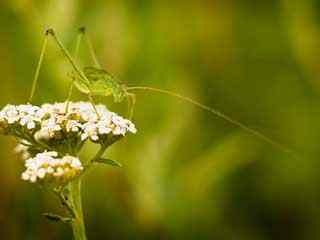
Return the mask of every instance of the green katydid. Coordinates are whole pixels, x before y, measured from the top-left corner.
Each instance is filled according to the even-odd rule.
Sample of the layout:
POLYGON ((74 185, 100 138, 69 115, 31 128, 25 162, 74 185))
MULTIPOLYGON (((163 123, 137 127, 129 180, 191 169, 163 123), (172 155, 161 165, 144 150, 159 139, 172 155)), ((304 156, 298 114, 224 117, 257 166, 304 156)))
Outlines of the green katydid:
POLYGON ((40 57, 36 71, 29 100, 31 103, 39 76, 40 68, 43 61, 48 39, 51 36, 58 46, 73 68, 73 72, 71 75, 72 80, 67 98, 66 111, 68 110, 68 106, 72 91, 74 86, 81 92, 87 95, 99 118, 98 112, 95 107, 93 96, 113 96, 114 102, 123 102, 126 98, 128 102, 129 118, 132 118, 136 98, 133 92, 136 91, 149 91, 156 92, 174 97, 200 108, 240 128, 250 134, 278 148, 292 156, 297 157, 295 153, 281 144, 258 131, 232 118, 218 110, 200 103, 190 98, 171 91, 147 86, 137 86, 129 87, 121 83, 105 70, 101 68, 96 56, 92 45, 86 33, 85 28, 81 27, 79 30, 75 52, 75 57, 77 57, 81 40, 84 38, 95 66, 93 67, 86 67, 82 70, 76 63, 74 59, 69 52, 64 46, 53 29, 48 29, 45 33, 45 37, 40 57))

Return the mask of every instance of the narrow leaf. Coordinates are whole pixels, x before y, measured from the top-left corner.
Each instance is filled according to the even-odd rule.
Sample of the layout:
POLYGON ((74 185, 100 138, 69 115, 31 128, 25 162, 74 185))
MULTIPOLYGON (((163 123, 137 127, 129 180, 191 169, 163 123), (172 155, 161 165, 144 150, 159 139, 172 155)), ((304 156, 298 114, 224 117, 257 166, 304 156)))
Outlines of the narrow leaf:
POLYGON ((61 216, 56 214, 50 213, 44 213, 43 216, 44 216, 49 220, 54 222, 58 222, 69 223, 72 221, 72 218, 64 217, 61 216))
POLYGON ((99 163, 106 164, 118 167, 122 167, 122 164, 119 162, 111 159, 99 158, 101 159, 97 159, 95 162, 99 163))

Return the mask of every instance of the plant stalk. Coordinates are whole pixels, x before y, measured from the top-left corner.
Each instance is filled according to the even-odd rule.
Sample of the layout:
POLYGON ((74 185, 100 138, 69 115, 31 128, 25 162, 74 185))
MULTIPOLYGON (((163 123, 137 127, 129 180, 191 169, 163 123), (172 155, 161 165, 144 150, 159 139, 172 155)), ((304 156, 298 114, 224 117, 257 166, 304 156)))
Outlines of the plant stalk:
POLYGON ((82 206, 81 197, 81 179, 79 178, 77 179, 76 179, 70 183, 70 191, 69 198, 72 204, 75 215, 75 217, 73 221, 72 222, 72 228, 75 240, 87 240, 84 222, 82 206))

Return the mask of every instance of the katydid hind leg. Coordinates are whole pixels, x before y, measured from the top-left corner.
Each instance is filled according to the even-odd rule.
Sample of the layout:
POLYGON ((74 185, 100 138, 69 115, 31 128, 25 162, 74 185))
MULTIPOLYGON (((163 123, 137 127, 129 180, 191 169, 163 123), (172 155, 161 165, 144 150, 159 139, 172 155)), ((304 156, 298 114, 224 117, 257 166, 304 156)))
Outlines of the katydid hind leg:
MULTIPOLYGON (((79 29, 76 40, 76 42, 74 50, 74 59, 76 62, 79 54, 79 51, 81 43, 83 36, 84 33, 83 32, 81 29, 79 29)), ((67 97, 66 102, 65 112, 67 113, 69 108, 69 103, 71 99, 72 94, 75 80, 74 71, 73 71, 71 75, 72 80, 70 84, 67 97)))
POLYGON ((32 102, 36 89, 40 73, 40 71, 43 61, 46 52, 48 40, 48 35, 49 35, 48 31, 46 31, 44 37, 44 38, 40 55, 36 70, 34 77, 30 94, 28 101, 30 103, 32 102))

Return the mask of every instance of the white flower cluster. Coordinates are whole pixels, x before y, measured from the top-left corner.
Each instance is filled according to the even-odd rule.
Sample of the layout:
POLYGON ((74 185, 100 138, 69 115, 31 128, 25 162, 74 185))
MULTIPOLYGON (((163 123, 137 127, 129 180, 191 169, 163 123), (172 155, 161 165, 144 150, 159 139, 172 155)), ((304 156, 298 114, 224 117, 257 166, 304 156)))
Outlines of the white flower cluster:
POLYGON ((68 155, 69 154, 74 155, 79 152, 85 141, 89 140, 107 146, 118 140, 128 132, 135 133, 137 130, 132 122, 119 116, 116 113, 108 111, 104 105, 96 105, 94 108, 91 103, 85 102, 69 102, 69 104, 65 103, 44 104, 40 107, 29 104, 19 105, 6 105, 0 112, 0 132, 18 137, 20 142, 14 151, 20 153, 25 162, 26 169, 22 174, 22 179, 27 181, 34 182, 39 180, 57 183, 66 183, 78 175, 79 175, 83 168, 79 159, 68 155))
POLYGON ((65 103, 44 104, 40 107, 29 104, 21 105, 6 105, 0 112, 0 132, 8 135, 12 135, 19 138, 20 144, 16 147, 15 151, 20 154, 25 161, 26 170, 22 173, 22 179, 32 182, 39 180, 45 181, 49 180, 53 182, 65 183, 79 174, 83 169, 79 159, 68 155, 75 155, 79 152, 85 141, 90 140, 101 145, 108 146, 118 140, 128 132, 136 133, 136 129, 133 123, 129 120, 125 119, 113 112, 108 111, 104 105, 93 105, 87 102, 69 102, 69 104, 65 103))
POLYGON ((31 104, 14 106, 15 105, 8 105, 0 111, 0 128, 6 132, 13 128, 21 128, 32 133, 37 140, 62 139, 64 135, 73 133, 74 135, 78 135, 82 141, 89 139, 93 141, 98 141, 102 137, 106 135, 120 135, 124 136, 127 132, 136 133, 136 128, 132 122, 117 115, 116 113, 108 111, 104 105, 96 105, 98 115, 91 104, 87 102, 70 102, 66 113, 66 103, 45 104, 40 107, 31 105, 31 104))
POLYGON ((82 165, 79 159, 75 157, 71 156, 65 156, 61 158, 58 158, 58 153, 54 151, 39 153, 33 158, 29 158, 25 163, 26 170, 22 174, 22 179, 26 181, 35 182, 38 180, 46 180, 61 183, 67 182, 73 178, 80 174, 83 169, 82 165))
POLYGON ((8 127, 9 125, 13 125, 17 124, 21 126, 25 127, 30 130, 35 128, 37 122, 40 122, 43 115, 42 112, 39 107, 31 105, 25 104, 27 105, 17 105, 19 106, 12 105, 8 105, 3 108, 0 112, 0 124, 2 128, 8 127))

